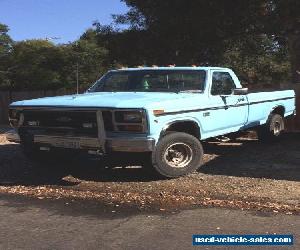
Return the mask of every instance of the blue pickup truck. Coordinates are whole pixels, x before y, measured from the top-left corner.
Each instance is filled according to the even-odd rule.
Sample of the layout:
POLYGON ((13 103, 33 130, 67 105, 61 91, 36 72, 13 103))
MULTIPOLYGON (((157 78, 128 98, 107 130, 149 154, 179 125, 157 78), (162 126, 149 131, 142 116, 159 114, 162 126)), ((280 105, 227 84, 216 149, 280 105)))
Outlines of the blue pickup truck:
POLYGON ((160 175, 171 178, 178 177, 189 173, 199 168, 202 164, 203 150, 201 141, 252 128, 257 130, 259 138, 265 140, 273 140, 280 137, 284 130, 285 118, 296 114, 295 105, 295 92, 291 90, 249 93, 247 88, 243 88, 239 80, 233 71, 227 68, 211 67, 146 67, 142 68, 127 68, 109 71, 83 94, 35 99, 15 102, 10 105, 9 119, 11 123, 17 130, 25 153, 32 156, 42 151, 50 152, 59 149, 66 149, 83 150, 91 154, 103 154, 109 156, 117 152, 132 152, 148 154, 154 168, 160 175))

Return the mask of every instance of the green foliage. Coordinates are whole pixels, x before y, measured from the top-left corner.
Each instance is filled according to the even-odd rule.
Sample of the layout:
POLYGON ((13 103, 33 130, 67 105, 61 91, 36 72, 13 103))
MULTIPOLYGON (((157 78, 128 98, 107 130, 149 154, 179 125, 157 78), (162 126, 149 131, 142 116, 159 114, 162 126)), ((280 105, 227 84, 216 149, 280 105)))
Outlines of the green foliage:
POLYGON ((226 46, 226 50, 223 55, 220 65, 233 68, 240 78, 251 84, 264 84, 288 82, 291 77, 290 75, 291 70, 288 55, 287 49, 279 45, 277 42, 265 35, 260 35, 258 36, 247 36, 236 39, 227 41, 226 46))
POLYGON ((273 8, 273 14, 269 23, 269 30, 275 34, 280 40, 286 43, 290 53, 290 58, 292 73, 292 78, 294 82, 300 83, 300 0, 274 0, 271 1, 273 8))
POLYGON ((0 86, 3 85, 8 86, 10 83, 9 76, 8 78, 9 70, 8 65, 10 60, 9 56, 13 42, 11 38, 9 37, 8 32, 9 30, 7 26, 0 23, 0 86))
POLYGON ((0 36, 1 41, 11 42, 4 48, 8 48, 0 56, 0 89, 31 90, 44 90, 64 88, 72 89, 76 89, 77 75, 77 68, 78 70, 79 82, 81 90, 85 89, 98 79, 108 68, 105 64, 105 59, 107 55, 107 50, 100 45, 93 36, 93 32, 89 30, 76 42, 64 45, 57 45, 45 40, 29 40, 12 43, 11 39, 7 36, 7 29, 3 29, 3 37, 0 36))
POLYGON ((0 89, 48 89, 67 88, 76 89, 77 69, 81 90, 85 89, 106 71, 111 68, 123 66, 152 65, 162 65, 176 64, 177 66, 194 64, 199 65, 226 66, 234 69, 244 79, 251 83, 275 83, 291 81, 300 82, 300 0, 295 0, 186 0, 122 0, 128 5, 129 11, 123 15, 114 15, 114 24, 105 26, 95 21, 92 28, 87 30, 77 42, 61 45, 56 45, 44 40, 34 40, 15 42, 8 36, 8 27, 0 23, 0 89))
POLYGON ((6 55, 9 51, 11 47, 12 41, 13 40, 9 37, 8 32, 9 30, 7 26, 0 23, 0 56, 2 56, 6 55))
POLYGON ((179 65, 193 63, 203 65, 225 65, 235 68, 253 82, 289 81, 292 75, 294 81, 300 81, 300 74, 295 72, 300 70, 300 2, 296 0, 247 0, 243 1, 237 0, 228 1, 224 0, 200 0, 196 1, 190 0, 167 0, 163 1, 155 0, 123 0, 130 8, 127 14, 115 16, 115 22, 122 24, 126 24, 130 26, 129 32, 142 31, 141 34, 145 37, 142 50, 148 50, 150 56, 144 55, 144 60, 148 63, 164 64, 171 62, 179 65))
POLYGON ((72 45, 75 52, 75 58, 77 59, 79 67, 79 81, 82 87, 86 88, 93 82, 106 72, 108 70, 108 66, 105 65, 105 61, 108 54, 108 51, 96 42, 95 37, 85 37, 81 39, 76 43, 72 45))
POLYGON ((44 40, 30 40, 19 42, 14 44, 11 56, 13 63, 11 73, 11 83, 14 89, 52 89, 56 88, 60 86, 60 77, 58 71, 61 65, 60 60, 60 50, 56 46, 49 42, 44 40))
POLYGON ((105 65, 105 61, 107 54, 107 50, 104 48, 96 44, 94 40, 89 38, 84 35, 81 39, 76 42, 66 45, 60 46, 61 56, 61 61, 60 74, 62 85, 66 88, 75 88, 77 80, 77 67, 78 69, 78 78, 81 90, 85 90, 103 74, 107 71, 108 67, 105 65))
POLYGON ((132 33, 139 29, 144 37, 142 50, 149 52, 145 55, 147 64, 167 64, 174 63, 178 65, 193 64, 217 64, 224 53, 224 40, 238 36, 252 34, 254 30, 260 28, 261 24, 258 14, 260 10, 260 0, 244 1, 234 0, 230 1, 218 0, 211 1, 205 0, 168 0, 164 1, 156 0, 147 1, 141 0, 125 0, 130 9, 127 14, 115 17, 116 22, 130 25, 132 33))

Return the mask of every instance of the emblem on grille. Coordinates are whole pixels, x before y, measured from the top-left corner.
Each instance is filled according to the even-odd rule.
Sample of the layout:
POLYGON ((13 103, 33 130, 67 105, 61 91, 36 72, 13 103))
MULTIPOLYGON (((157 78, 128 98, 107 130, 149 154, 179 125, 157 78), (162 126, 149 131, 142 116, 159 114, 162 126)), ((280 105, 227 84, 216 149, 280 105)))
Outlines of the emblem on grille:
POLYGON ((56 119, 56 121, 61 122, 70 122, 72 119, 68 117, 60 117, 56 119))

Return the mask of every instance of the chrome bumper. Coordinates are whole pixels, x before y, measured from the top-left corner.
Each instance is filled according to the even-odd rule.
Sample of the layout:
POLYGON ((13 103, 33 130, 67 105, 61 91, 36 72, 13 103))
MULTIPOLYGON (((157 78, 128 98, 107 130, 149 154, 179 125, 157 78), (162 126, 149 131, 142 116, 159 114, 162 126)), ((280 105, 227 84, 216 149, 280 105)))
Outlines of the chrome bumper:
POLYGON ((149 152, 154 150, 155 144, 155 140, 151 138, 107 138, 107 140, 106 144, 109 149, 113 151, 128 152, 149 152))
POLYGON ((13 128, 13 130, 11 130, 5 133, 4 135, 5 135, 7 140, 10 142, 16 143, 20 143, 20 138, 17 132, 17 130, 16 132, 13 128))
POLYGON ((105 139, 104 148, 103 147, 103 142, 97 138, 79 137, 58 136, 40 135, 34 135, 34 143, 41 144, 44 146, 47 146, 59 148, 80 149, 85 150, 99 150, 103 152, 109 151, 128 152, 150 152, 154 150, 155 144, 155 140, 151 138, 141 137, 121 137, 107 138, 105 139))

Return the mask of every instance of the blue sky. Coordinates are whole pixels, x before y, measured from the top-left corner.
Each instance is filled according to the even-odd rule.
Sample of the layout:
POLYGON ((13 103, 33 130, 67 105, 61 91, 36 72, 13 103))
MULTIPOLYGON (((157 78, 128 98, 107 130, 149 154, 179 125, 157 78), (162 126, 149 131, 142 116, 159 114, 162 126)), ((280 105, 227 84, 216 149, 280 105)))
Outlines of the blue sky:
POLYGON ((119 0, 0 0, 0 22, 8 25, 10 29, 9 34, 16 41, 27 39, 34 39, 39 38, 43 39, 49 37, 59 37, 60 39, 54 42, 65 43, 78 39, 81 34, 88 28, 92 26, 92 22, 96 20, 103 24, 108 24, 112 21, 111 14, 116 14, 125 13, 127 9, 125 4, 119 0))

